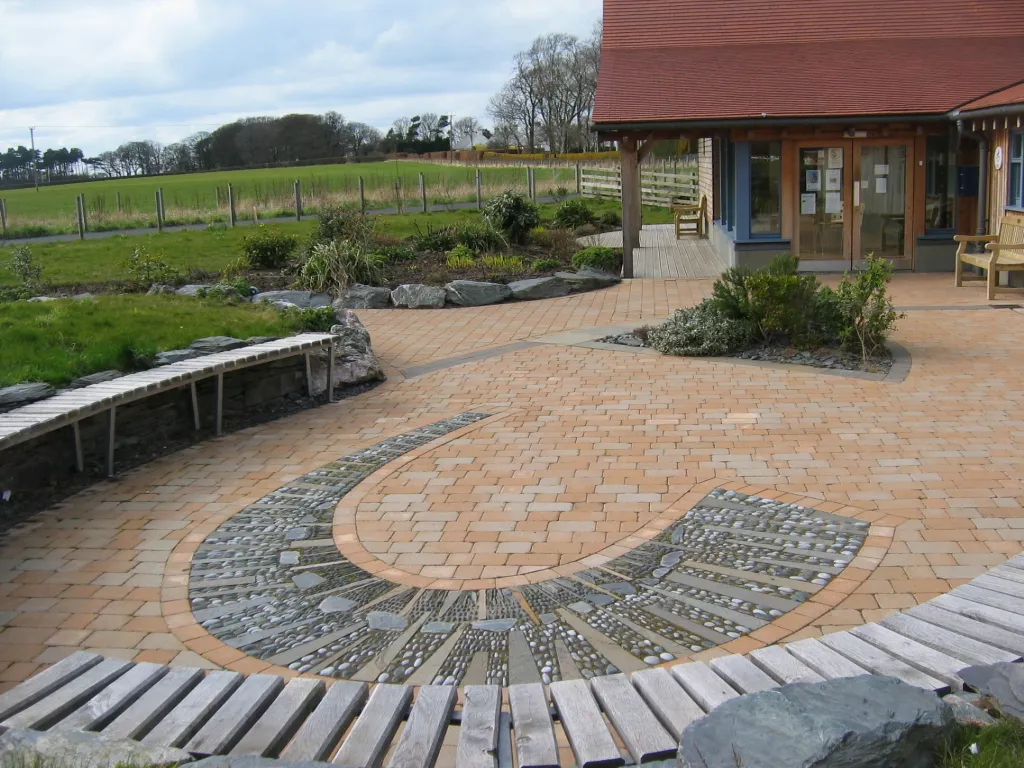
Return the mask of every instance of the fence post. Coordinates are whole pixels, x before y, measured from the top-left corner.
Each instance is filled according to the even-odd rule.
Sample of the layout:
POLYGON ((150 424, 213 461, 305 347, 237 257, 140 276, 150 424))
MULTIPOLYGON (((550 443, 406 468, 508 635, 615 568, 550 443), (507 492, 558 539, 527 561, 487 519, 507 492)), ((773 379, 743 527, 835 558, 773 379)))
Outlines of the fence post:
POLYGON ((365 189, 365 185, 363 177, 359 175, 358 180, 358 186, 360 206, 361 215, 365 216, 366 212, 365 189))
POLYGON ((229 210, 229 217, 230 227, 234 228, 236 224, 236 219, 235 204, 233 192, 233 186, 229 183, 227 186, 227 191, 229 210))
POLYGON ((576 165, 576 179, 577 195, 582 197, 582 170, 581 166, 578 162, 576 165))
POLYGON ((428 208, 427 199, 425 178, 424 173, 420 172, 419 175, 419 187, 421 202, 422 213, 427 213, 428 208))
POLYGON ((221 198, 219 186, 215 186, 215 192, 216 208, 218 211, 221 206, 221 198))
POLYGON ((396 181, 394 185, 396 197, 397 206, 397 210, 398 214, 403 214, 402 195, 402 181, 400 176, 396 181))
POLYGON ((158 189, 159 194, 159 198, 160 216, 162 222, 166 223, 166 212, 164 194, 164 190, 161 188, 158 189))
POLYGON ((82 226, 84 231, 87 232, 88 230, 87 211, 87 207, 86 198, 84 193, 80 195, 81 199, 82 221, 82 226))
POLYGON ((294 187, 296 214, 296 220, 301 222, 302 214, 302 208, 301 185, 300 181, 296 179, 294 187))
POLYGON ((121 195, 118 190, 116 193, 116 202, 117 212, 120 213, 122 212, 122 208, 121 195))
POLYGON ((7 216, 6 199, 0 198, 0 224, 2 227, 3 238, 6 239, 8 226, 7 216))
POLYGON ((155 193, 156 215, 158 232, 163 232, 163 222, 161 208, 160 190, 158 189, 155 193))
POLYGON ((477 209, 482 209, 483 205, 482 184, 482 170, 478 167, 476 170, 476 197, 477 209))
POLYGON ((532 192, 532 176, 531 169, 528 165, 526 168, 527 190, 527 197, 530 198, 532 197, 531 190, 532 192))
POLYGON ((85 232, 84 227, 81 196, 76 196, 76 217, 78 226, 79 236, 81 240, 85 240, 85 232))

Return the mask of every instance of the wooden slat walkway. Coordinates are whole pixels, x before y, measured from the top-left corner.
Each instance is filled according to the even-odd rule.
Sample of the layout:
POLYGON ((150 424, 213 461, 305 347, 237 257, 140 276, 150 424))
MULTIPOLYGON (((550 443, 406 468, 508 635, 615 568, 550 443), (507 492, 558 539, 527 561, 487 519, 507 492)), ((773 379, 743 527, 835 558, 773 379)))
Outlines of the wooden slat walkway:
POLYGON ((541 768, 617 766, 672 758, 684 727, 714 708, 740 696, 794 682, 810 682, 862 674, 887 674, 940 694, 963 687, 958 671, 975 663, 1020 662, 1024 651, 1024 554, 975 581, 910 611, 848 631, 717 659, 586 680, 510 686, 505 697, 497 686, 467 686, 459 709, 455 687, 383 685, 338 681, 327 687, 323 681, 298 678, 286 684, 275 676, 162 668, 153 664, 134 664, 85 652, 75 653, 0 697, 0 728, 82 729, 153 744, 180 746, 198 756, 231 754, 302 760, 329 760, 348 766, 491 768, 541 768))
MULTIPOLYGON (((716 278, 725 270, 725 265, 716 253, 709 240, 695 236, 686 236, 676 241, 673 225, 649 225, 642 228, 640 240, 641 246, 634 255, 634 277, 638 279, 653 278, 699 279, 704 278, 716 278)), ((622 247, 622 232, 613 232, 584 238, 584 243, 618 247, 622 247)))

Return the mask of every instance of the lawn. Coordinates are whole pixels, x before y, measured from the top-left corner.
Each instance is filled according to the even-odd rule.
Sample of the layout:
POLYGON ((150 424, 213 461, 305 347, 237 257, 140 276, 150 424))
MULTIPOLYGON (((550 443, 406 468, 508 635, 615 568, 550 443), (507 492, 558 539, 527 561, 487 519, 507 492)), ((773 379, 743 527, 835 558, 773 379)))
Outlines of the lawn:
MULTIPOLYGON (((371 208, 394 208, 400 198, 404 209, 413 210, 420 204, 419 173, 424 173, 429 203, 439 204, 476 199, 475 168, 403 161, 213 172, 155 177, 114 179, 0 192, 7 202, 10 237, 77 232, 75 198, 85 194, 90 230, 95 231, 155 226, 155 192, 163 188, 167 223, 190 223, 227 221, 227 184, 233 187, 238 218, 251 219, 254 206, 263 217, 294 212, 294 182, 301 182, 304 208, 309 211, 325 204, 357 204, 359 177, 364 180, 367 205, 371 208), (122 207, 118 212, 118 194, 122 207)), ((527 169, 512 167, 487 167, 483 169, 484 197, 491 197, 507 189, 527 190, 527 169)), ((538 167, 536 173, 538 192, 543 195, 560 188, 576 193, 575 167, 538 167)))
POLYGON ((227 305, 220 301, 171 296, 113 295, 90 300, 67 300, 31 303, 26 302, 0 303, 0 387, 26 381, 43 381, 60 387, 77 377, 104 370, 115 369, 129 371, 140 367, 139 361, 161 351, 182 348, 199 338, 222 335, 245 339, 254 336, 287 336, 299 331, 299 318, 265 306, 245 304, 227 305))
POLYGON ((938 768, 1019 768, 1024 765, 1024 725, 1012 718, 1005 718, 994 725, 982 728, 968 727, 959 727, 955 738, 938 763, 938 768), (976 753, 972 752, 971 745, 976 745, 976 753))
MULTIPOLYGON (((153 254, 160 254, 168 264, 184 274, 196 270, 206 273, 218 273, 240 257, 243 238, 252 231, 250 227, 238 227, 127 236, 116 236, 94 240, 39 244, 30 246, 35 259, 43 268, 43 280, 55 286, 92 286, 120 281, 125 277, 121 266, 136 246, 144 246, 153 254)), ((396 215, 375 217, 378 230, 396 237, 404 238, 428 227, 439 227, 458 222, 479 220, 480 214, 472 209, 462 211, 396 215)), ((6 267, 10 259, 12 247, 0 247, 0 285, 16 285, 17 279, 6 267)), ((302 222, 293 222, 272 226, 303 238, 315 224, 311 218, 302 222)), ((645 208, 644 219, 646 223, 666 223, 672 221, 669 209, 645 208)), ((589 200, 590 207, 597 212, 619 209, 617 202, 589 200)), ((542 216, 548 220, 554 213, 555 205, 543 205, 541 209, 542 216)))

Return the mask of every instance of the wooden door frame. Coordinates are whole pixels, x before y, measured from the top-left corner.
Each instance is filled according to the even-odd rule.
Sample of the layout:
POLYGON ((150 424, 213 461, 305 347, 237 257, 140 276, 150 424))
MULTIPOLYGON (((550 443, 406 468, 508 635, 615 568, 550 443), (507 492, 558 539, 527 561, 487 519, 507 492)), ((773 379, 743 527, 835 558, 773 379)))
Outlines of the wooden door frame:
POLYGON ((841 260, 848 268, 852 265, 853 255, 853 183, 853 159, 856 141, 848 138, 823 137, 817 138, 791 140, 792 159, 789 165, 797 170, 793 182, 790 205, 793 212, 790 222, 793 255, 810 260, 819 261, 805 256, 801 253, 800 235, 800 181, 803 170, 801 163, 801 151, 807 149, 817 149, 842 148, 844 152, 844 171, 843 202, 844 207, 843 256, 841 260))
MULTIPOLYGON (((914 137, 882 137, 853 139, 854 151, 852 180, 853 184, 861 184, 862 177, 861 148, 868 146, 905 146, 907 153, 906 158, 904 248, 904 258, 891 260, 895 262, 907 261, 909 265, 902 264, 897 268, 913 270, 915 266, 915 221, 914 217, 916 188, 916 142, 914 137)), ((852 263, 862 262, 864 256, 861 245, 862 211, 863 206, 855 209, 851 204, 851 253, 852 263)))

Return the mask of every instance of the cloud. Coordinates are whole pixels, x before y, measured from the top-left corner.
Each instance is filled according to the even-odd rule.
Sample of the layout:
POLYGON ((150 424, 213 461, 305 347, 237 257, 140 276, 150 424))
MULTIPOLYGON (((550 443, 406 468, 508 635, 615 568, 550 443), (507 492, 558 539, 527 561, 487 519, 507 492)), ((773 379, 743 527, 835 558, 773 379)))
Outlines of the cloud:
POLYGON ((408 0, 92 0, 86 4, 61 0, 0 0, 4 31, 0 52, 0 148, 28 141, 28 125, 38 125, 37 146, 77 145, 91 155, 127 140, 149 137, 166 143, 246 115, 336 110, 351 118, 386 129, 395 118, 423 111, 472 115, 486 121, 486 102, 508 77, 512 56, 539 35, 557 31, 587 36, 600 15, 601 0, 452 0, 431 4, 408 0))

